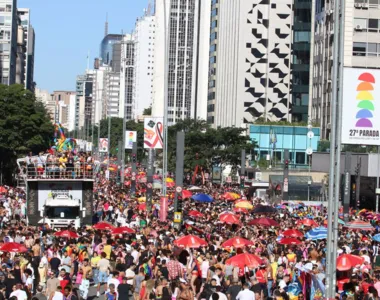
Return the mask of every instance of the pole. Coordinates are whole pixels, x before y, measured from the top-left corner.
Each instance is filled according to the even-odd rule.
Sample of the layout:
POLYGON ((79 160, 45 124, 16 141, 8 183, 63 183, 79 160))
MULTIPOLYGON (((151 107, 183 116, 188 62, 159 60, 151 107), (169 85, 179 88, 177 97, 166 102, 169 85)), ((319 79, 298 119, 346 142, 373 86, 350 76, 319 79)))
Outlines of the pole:
POLYGON ((182 205, 179 205, 179 201, 178 200, 180 196, 182 199, 183 176, 184 170, 184 151, 185 133, 181 131, 177 132, 177 136, 176 165, 176 189, 174 203, 174 212, 178 212, 182 211, 182 205))
POLYGON ((135 196, 136 184, 136 174, 137 166, 136 168, 137 156, 137 142, 133 142, 132 155, 132 170, 131 191, 131 195, 135 196))
MULTIPOLYGON (((126 119, 124 114, 123 121, 123 134, 122 139, 123 137, 122 145, 121 150, 122 148, 121 157, 121 183, 124 184, 125 176, 125 153, 126 135, 126 119)), ((119 149, 120 151, 120 148, 119 149)))
POLYGON ((246 156, 246 152, 244 148, 241 152, 241 161, 240 178, 240 187, 242 191, 243 193, 244 191, 245 178, 245 174, 246 156))
POLYGON ((289 200, 288 188, 289 184, 289 151, 290 150, 286 149, 284 151, 284 160, 285 164, 284 165, 283 184, 283 200, 285 201, 289 200))
POLYGON ((171 19, 170 15, 171 7, 171 0, 168 1, 169 7, 169 13, 167 16, 166 0, 162 0, 164 5, 163 4, 164 10, 164 32, 165 52, 164 63, 165 67, 164 74, 164 129, 163 139, 164 141, 163 152, 163 186, 162 193, 165 198, 166 196, 166 181, 168 169, 167 158, 168 160, 168 101, 168 85, 169 63, 169 48, 168 41, 169 43, 168 32, 168 26, 170 23, 170 21, 167 22, 167 18, 171 19))
POLYGON ((357 164, 356 177, 356 184, 355 203, 354 207, 357 209, 360 203, 360 194, 361 176, 361 158, 360 156, 357 164))
POLYGON ((109 116, 108 119, 108 157, 107 166, 107 170, 109 173, 110 160, 111 154, 110 156, 111 150, 111 116, 109 116))
POLYGON ((337 222, 339 203, 339 188, 340 158, 341 146, 340 137, 341 132, 340 127, 341 104, 339 106, 339 99, 342 91, 343 75, 341 71, 343 70, 343 63, 342 58, 343 44, 340 44, 344 37, 344 0, 334 1, 334 20, 336 20, 334 28, 333 66, 332 83, 331 123, 330 150, 331 148, 330 157, 329 187, 328 204, 328 232, 327 243, 326 296, 327 299, 335 299, 336 275, 336 258, 337 232, 338 226, 337 222), (340 12, 342 15, 339 23, 337 22, 340 17, 340 12), (339 81, 340 89, 338 86, 338 76, 340 76, 339 81), (339 66, 339 59, 341 64, 339 66))
POLYGON ((153 149, 150 148, 148 151, 149 151, 148 157, 147 172, 147 197, 146 201, 147 205, 147 211, 150 212, 152 207, 152 195, 153 191, 152 187, 153 181, 154 156, 153 149))
POLYGON ((345 171, 344 180, 345 178, 344 186, 344 190, 343 209, 344 221, 347 222, 349 221, 349 212, 351 193, 351 153, 346 151, 345 156, 345 171))
MULTIPOLYGON (((377 155, 378 153, 377 157, 378 167, 377 169, 379 173, 380 167, 380 148, 378 145, 377 148, 377 155)), ((379 195, 376 191, 376 213, 378 213, 379 209, 379 195)), ((379 175, 377 172, 376 177, 376 187, 378 190, 379 186, 379 175)))

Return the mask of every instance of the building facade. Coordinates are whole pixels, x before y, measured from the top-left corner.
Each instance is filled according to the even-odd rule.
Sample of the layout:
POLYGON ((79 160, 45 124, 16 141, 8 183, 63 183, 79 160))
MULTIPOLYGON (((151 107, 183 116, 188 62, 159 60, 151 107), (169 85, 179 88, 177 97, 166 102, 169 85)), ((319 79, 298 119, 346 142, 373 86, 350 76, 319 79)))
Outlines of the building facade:
POLYGON ((17 0, 1 0, 0 3, 0 55, 1 53, 0 60, 1 67, 0 76, 0 83, 10 85, 16 83, 16 71, 17 49, 18 18, 17 17, 17 0))
POLYGON ((259 118, 270 121, 308 121, 308 88, 310 49, 311 15, 311 1, 285 0, 239 0, 235 1, 219 0, 212 0, 211 7, 209 69, 207 111, 207 122, 215 127, 222 126, 240 126, 245 123, 251 123, 259 118))
POLYGON ((147 15, 147 14, 142 17, 137 19, 133 36, 135 43, 134 55, 135 67, 135 117, 143 114, 144 109, 152 105, 153 99, 153 83, 154 61, 155 59, 152 50, 155 46, 155 37, 156 29, 155 16, 147 15))
MULTIPOLYGON (((345 4, 344 53, 344 66, 376 69, 380 68, 380 1, 376 0, 347 0, 345 4)), ((320 123, 322 138, 329 139, 330 135, 331 117, 332 85, 334 23, 333 14, 333 1, 317 1, 317 7, 315 25, 315 44, 314 51, 312 107, 312 117, 316 122, 320 123)))
POLYGON ((90 126, 92 126, 95 107, 93 101, 93 90, 94 74, 94 70, 86 70, 86 74, 77 76, 76 85, 76 94, 75 117, 75 130, 81 130, 84 132, 89 129, 90 126))
POLYGON ((103 63, 107 65, 111 65, 113 60, 113 49, 114 44, 119 43, 122 39, 122 35, 118 34, 107 34, 103 39, 100 46, 100 57, 103 63))
POLYGON ((65 129, 69 129, 70 117, 70 110, 71 100, 73 96, 75 97, 76 92, 70 91, 54 91, 53 94, 53 98, 55 102, 56 106, 57 115, 57 119, 56 121, 60 123, 65 129))
POLYGON ((274 167, 278 165, 283 165, 284 161, 284 151, 285 149, 289 150, 289 168, 307 168, 309 163, 309 158, 311 156, 306 153, 306 149, 310 147, 313 151, 317 151, 319 140, 320 142, 320 129, 315 127, 310 130, 314 135, 311 139, 307 136, 309 131, 308 127, 292 126, 281 126, 259 125, 249 125, 249 133, 251 140, 257 142, 257 147, 254 151, 254 158, 256 161, 265 160, 274 167))
POLYGON ((26 89, 33 91, 34 87, 34 62, 35 40, 35 33, 34 29, 31 24, 30 17, 30 9, 20 8, 17 12, 20 23, 23 30, 23 38, 22 36, 23 44, 23 52, 22 54, 24 62, 23 71, 23 82, 26 89))
POLYGON ((54 124, 54 122, 56 104, 52 94, 51 94, 46 90, 41 89, 39 88, 35 88, 35 94, 36 100, 42 102, 50 117, 50 118, 54 124))
POLYGON ((199 98, 197 93, 198 85, 198 74, 202 69, 199 68, 200 56, 205 53, 199 49, 204 49, 204 42, 209 43, 208 37, 200 36, 198 32, 203 29, 199 27, 202 22, 203 18, 209 18, 208 9, 205 13, 201 9, 201 1, 191 0, 164 0, 162 1, 157 1, 155 9, 156 23, 155 49, 150 51, 156 58, 154 64, 152 115, 159 117, 164 115, 165 89, 165 57, 168 53, 168 80, 167 84, 168 92, 168 112, 168 124, 173 124, 179 120, 189 118, 197 118, 198 106, 206 105, 205 99, 206 94, 199 93, 199 98), (166 51, 166 32, 168 39, 168 51, 166 51))

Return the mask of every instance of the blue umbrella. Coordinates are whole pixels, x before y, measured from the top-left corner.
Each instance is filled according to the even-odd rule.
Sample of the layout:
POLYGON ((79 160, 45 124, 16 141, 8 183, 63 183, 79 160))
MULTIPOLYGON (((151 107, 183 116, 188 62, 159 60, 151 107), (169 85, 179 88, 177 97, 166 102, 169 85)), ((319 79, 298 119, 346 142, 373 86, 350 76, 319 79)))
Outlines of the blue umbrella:
POLYGON ((214 200, 211 196, 204 194, 196 194, 191 197, 192 199, 198 202, 205 203, 210 203, 214 201, 214 200))
POLYGON ((380 233, 378 234, 377 234, 371 238, 373 239, 373 240, 377 242, 380 242, 380 233))
POLYGON ((305 237, 308 239, 315 240, 322 239, 326 239, 327 237, 327 228, 323 227, 317 227, 319 228, 315 228, 306 233, 305 237))

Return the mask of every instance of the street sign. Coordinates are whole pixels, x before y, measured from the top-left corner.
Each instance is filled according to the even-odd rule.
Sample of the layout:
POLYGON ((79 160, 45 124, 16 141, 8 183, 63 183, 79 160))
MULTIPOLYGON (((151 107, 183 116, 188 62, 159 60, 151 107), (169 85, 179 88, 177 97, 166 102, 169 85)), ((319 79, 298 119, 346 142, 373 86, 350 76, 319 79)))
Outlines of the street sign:
POLYGON ((306 149, 306 153, 307 155, 311 155, 313 153, 313 149, 309 147, 309 148, 306 149))
POLYGON ((147 186, 148 188, 152 188, 152 183, 148 183, 147 186))
POLYGON ((288 178, 284 178, 283 188, 283 192, 288 192, 288 178))
POLYGON ((181 223, 182 219, 182 213, 180 212, 175 212, 174 215, 174 222, 177 223, 181 223))
POLYGON ((131 176, 133 177, 131 178, 133 181, 137 179, 136 178, 135 176, 131 176))
POLYGON ((226 180, 227 183, 232 183, 232 179, 231 176, 228 176, 226 180))
POLYGON ((178 186, 176 189, 177 194, 178 193, 181 193, 182 191, 182 187, 178 186))
POLYGON ((307 133, 307 137, 310 139, 311 139, 315 136, 314 135, 313 131, 310 131, 307 133))

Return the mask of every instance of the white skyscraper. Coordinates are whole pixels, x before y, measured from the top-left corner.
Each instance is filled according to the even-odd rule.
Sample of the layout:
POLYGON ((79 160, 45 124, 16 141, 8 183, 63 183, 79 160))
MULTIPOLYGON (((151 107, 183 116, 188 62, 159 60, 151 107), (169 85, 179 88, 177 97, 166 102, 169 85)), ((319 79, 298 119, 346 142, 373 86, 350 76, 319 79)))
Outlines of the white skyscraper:
POLYGON ((205 63, 209 57, 207 49, 209 42, 209 36, 206 34, 210 26, 206 24, 210 17, 211 0, 204 1, 194 0, 156 0, 156 23, 154 75, 153 82, 153 101, 152 112, 153 116, 163 116, 164 112, 165 84, 164 85, 165 69, 165 31, 169 39, 168 45, 169 49, 168 92, 168 123, 173 124, 179 120, 189 118, 196 118, 200 117, 205 118, 205 110, 207 103, 207 89, 204 88, 205 76, 203 84, 199 86, 199 80, 206 70, 205 63))
POLYGON ((153 81, 154 64, 155 32, 156 31, 155 16, 151 16, 146 13, 143 17, 137 19, 134 32, 135 50, 134 56, 135 66, 135 118, 140 115, 142 115, 144 109, 152 105, 153 81))

